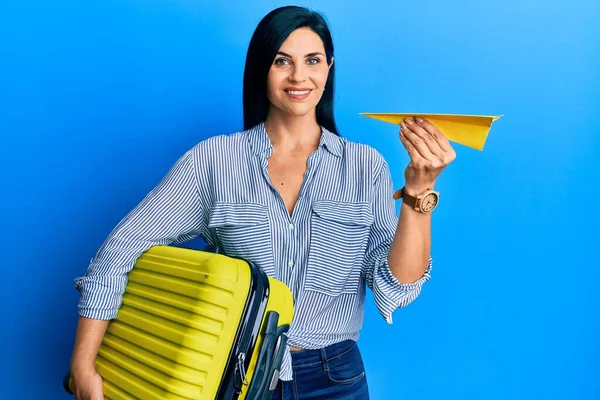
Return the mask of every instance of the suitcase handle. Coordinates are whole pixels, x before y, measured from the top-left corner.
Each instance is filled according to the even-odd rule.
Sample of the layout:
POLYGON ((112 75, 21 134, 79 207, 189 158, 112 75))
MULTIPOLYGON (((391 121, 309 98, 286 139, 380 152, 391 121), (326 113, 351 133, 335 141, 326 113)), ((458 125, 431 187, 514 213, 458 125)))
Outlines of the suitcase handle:
POLYGON ((270 353, 273 359, 266 375, 266 387, 262 388, 262 395, 261 400, 270 400, 277 386, 279 378, 279 369, 280 369, 287 345, 288 338, 284 333, 289 330, 289 325, 284 325, 277 330, 275 337, 277 338, 274 351, 270 353))
POLYGON ((71 385, 72 381, 71 380, 70 369, 65 375, 63 379, 63 387, 66 392, 71 395, 75 394, 74 393, 72 390, 71 385))
POLYGON ((285 330, 281 330, 284 327, 280 328, 281 334, 278 330, 278 340, 275 349, 275 353, 274 358, 273 365, 269 374, 270 378, 269 387, 265 391, 265 399, 269 400, 277 386, 279 378, 279 369, 280 369, 287 344, 288 338, 284 333, 290 328, 286 324, 285 330))
POLYGON ((271 398, 272 392, 270 389, 272 379, 273 379, 275 370, 279 368, 285 347, 281 345, 287 343, 287 338, 283 334, 289 329, 289 325, 285 325, 278 328, 277 326, 279 318, 279 313, 269 310, 263 335, 264 335, 256 365, 254 376, 250 385, 246 399, 251 400, 267 400, 271 398))

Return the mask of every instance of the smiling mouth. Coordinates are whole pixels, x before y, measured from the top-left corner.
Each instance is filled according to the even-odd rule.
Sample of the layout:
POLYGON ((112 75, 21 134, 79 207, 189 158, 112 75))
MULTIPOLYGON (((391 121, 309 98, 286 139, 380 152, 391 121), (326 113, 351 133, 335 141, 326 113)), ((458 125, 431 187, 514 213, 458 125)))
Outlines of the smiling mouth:
POLYGON ((287 90, 284 90, 289 100, 294 101, 301 102, 307 100, 311 95, 312 89, 304 89, 300 90, 286 89, 287 90))
POLYGON ((303 96, 309 93, 310 93, 311 90, 300 90, 302 91, 294 90, 285 90, 285 92, 294 96, 303 96))

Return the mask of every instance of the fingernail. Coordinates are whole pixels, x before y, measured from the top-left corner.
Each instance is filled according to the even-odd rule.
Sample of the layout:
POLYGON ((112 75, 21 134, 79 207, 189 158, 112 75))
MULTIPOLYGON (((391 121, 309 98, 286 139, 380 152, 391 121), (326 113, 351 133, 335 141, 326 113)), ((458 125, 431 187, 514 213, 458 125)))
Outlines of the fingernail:
POLYGON ((407 118, 407 119, 404 120, 404 122, 408 125, 412 124, 412 120, 411 120, 407 118))
POLYGON ((415 119, 418 123, 422 123, 423 121, 423 119, 419 117, 416 117, 415 119))

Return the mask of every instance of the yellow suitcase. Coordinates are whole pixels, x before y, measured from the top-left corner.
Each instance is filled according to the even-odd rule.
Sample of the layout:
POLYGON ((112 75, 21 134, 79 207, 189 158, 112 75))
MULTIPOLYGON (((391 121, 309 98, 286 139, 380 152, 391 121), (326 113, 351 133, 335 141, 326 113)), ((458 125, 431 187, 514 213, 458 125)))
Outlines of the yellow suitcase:
MULTIPOLYGON (((96 360, 97 371, 103 377, 105 398, 115 400, 141 399, 146 400, 188 399, 201 400, 260 400, 270 399, 279 377, 279 371, 287 341, 286 334, 294 313, 292 293, 285 284, 266 275, 262 270, 251 263, 219 254, 171 246, 154 246, 140 256, 128 276, 128 282, 117 317, 110 322, 96 360)), ((70 376, 68 372, 63 381, 64 389, 72 394, 70 376)))

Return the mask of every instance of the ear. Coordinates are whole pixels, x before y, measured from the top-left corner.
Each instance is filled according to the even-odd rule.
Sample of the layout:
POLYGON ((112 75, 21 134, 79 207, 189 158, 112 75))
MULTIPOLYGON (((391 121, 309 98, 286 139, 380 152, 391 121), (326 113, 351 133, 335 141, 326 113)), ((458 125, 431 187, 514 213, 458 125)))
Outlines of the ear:
POLYGON ((329 65, 329 70, 333 65, 334 61, 334 57, 332 57, 329 65))

